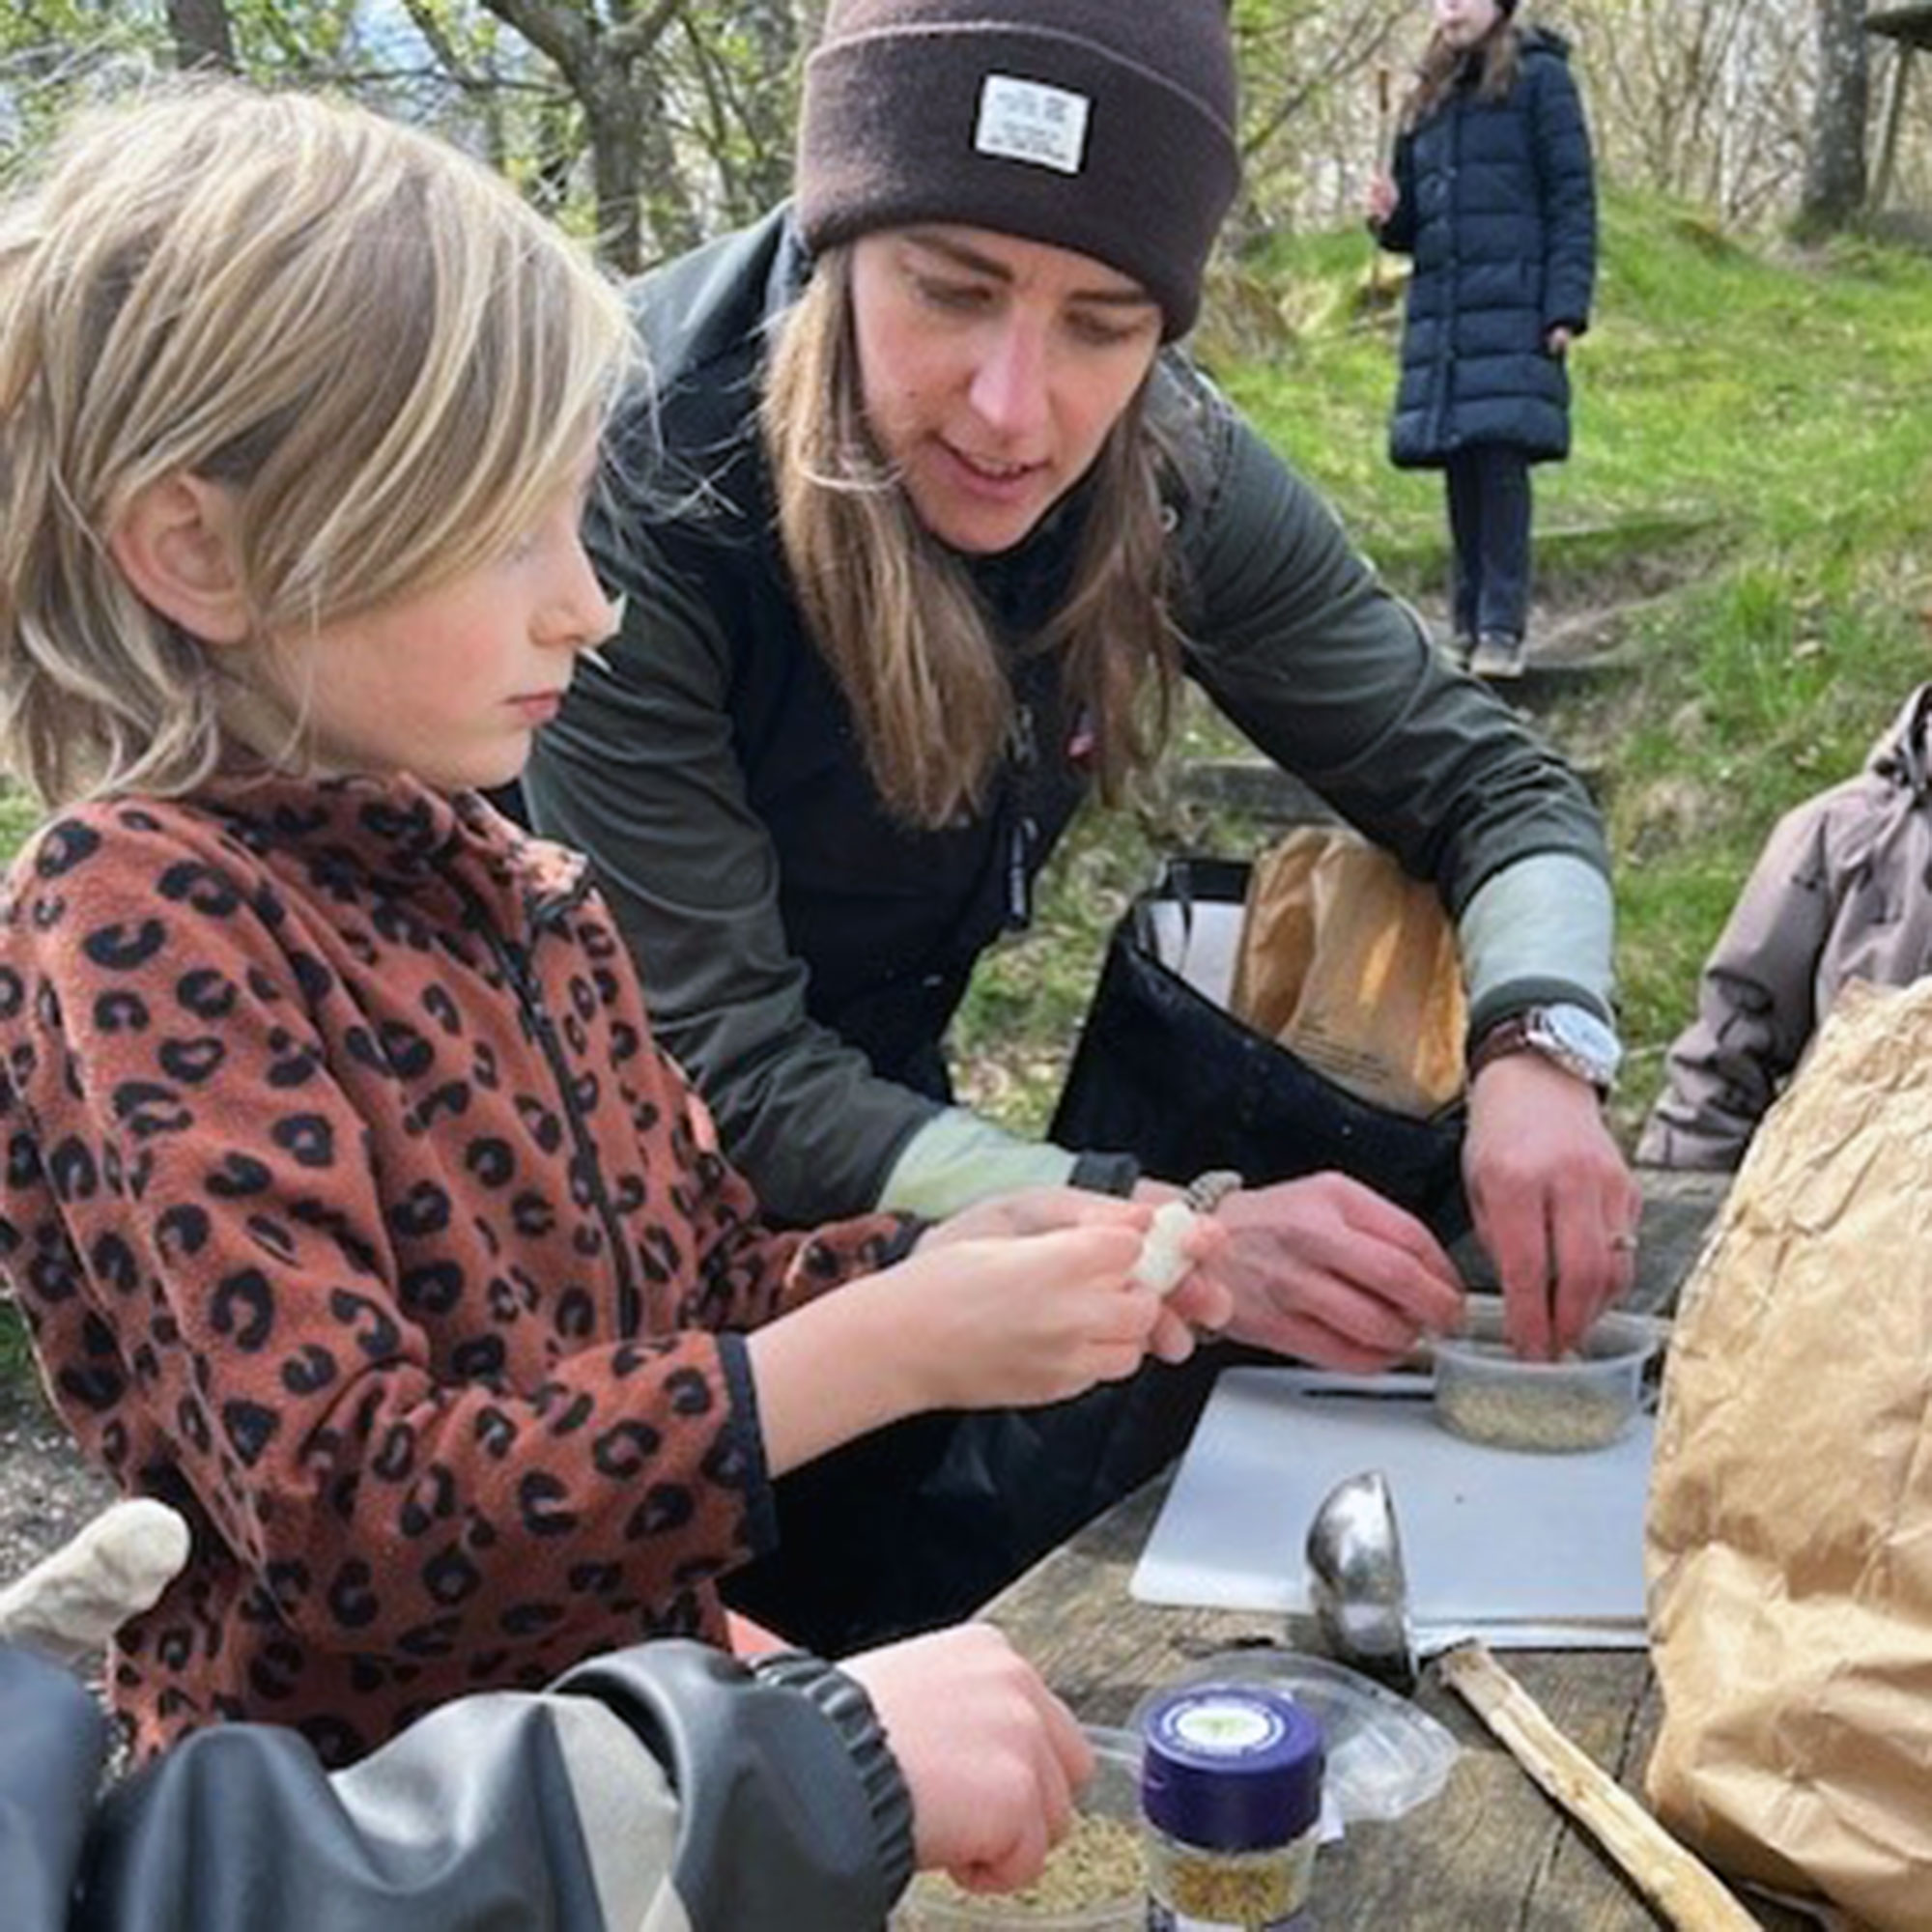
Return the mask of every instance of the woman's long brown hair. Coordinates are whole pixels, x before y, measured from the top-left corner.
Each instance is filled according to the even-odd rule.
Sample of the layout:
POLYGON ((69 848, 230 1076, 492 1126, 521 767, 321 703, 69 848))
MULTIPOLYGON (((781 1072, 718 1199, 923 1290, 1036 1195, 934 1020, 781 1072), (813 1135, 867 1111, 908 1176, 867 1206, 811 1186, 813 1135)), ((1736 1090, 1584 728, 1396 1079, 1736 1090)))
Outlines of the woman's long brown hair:
MULTIPOLYGON (((867 769, 889 810, 906 824, 937 829, 980 806, 1008 745, 1015 711, 1006 655, 963 562, 924 529, 865 423, 852 308, 849 249, 837 248, 820 258, 810 286, 781 325, 768 371, 761 411, 786 559, 808 624, 851 706, 867 769)), ((1166 734, 1179 675, 1179 645, 1167 607, 1166 537, 1158 484, 1160 454, 1147 417, 1144 389, 1108 437, 1091 478, 1082 542, 1069 592, 1025 645, 1059 654, 1067 711, 1091 727, 1100 794, 1118 799, 1130 774, 1153 760, 1166 734)))

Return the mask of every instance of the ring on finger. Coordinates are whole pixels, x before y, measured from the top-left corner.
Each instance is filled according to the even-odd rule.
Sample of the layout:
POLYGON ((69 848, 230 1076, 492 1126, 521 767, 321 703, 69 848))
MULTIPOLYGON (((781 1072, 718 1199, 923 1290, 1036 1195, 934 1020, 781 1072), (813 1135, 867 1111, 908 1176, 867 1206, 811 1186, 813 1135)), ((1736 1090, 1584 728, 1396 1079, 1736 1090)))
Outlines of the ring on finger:
POLYGON ((1638 1245, 1638 1238, 1635 1231, 1623 1231, 1608 1236, 1608 1244, 1612 1250, 1621 1253, 1634 1253, 1638 1245))

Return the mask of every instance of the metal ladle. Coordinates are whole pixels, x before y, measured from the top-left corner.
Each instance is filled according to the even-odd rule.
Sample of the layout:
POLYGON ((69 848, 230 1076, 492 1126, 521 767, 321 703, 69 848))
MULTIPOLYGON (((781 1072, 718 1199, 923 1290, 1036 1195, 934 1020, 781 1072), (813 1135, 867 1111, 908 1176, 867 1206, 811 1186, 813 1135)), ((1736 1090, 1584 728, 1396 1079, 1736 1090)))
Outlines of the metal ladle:
POLYGON ((1310 1522, 1305 1548, 1312 1578, 1311 1595, 1321 1630, 1337 1659, 1406 1694, 1417 1680, 1417 1662, 1409 1620, 1406 1574, 1392 1494, 1381 1470, 1366 1470, 1345 1479, 1326 1494, 1310 1522))

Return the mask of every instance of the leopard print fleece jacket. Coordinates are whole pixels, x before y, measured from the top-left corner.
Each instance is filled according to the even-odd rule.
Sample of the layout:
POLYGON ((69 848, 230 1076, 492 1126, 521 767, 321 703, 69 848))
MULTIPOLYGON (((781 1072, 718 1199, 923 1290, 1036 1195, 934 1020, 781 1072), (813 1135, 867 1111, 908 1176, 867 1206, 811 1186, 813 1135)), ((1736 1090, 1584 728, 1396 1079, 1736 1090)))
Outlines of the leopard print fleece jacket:
POLYGON ((127 1491, 181 1508, 194 1531, 190 1568, 117 1643, 109 1682, 143 1757, 199 1724, 242 1717, 297 1725, 331 1765, 354 1760, 432 1706, 479 1687, 538 1687, 585 1655, 661 1633, 722 1634, 714 1578, 776 1542, 769 1480, 742 1334, 897 1252, 908 1224, 881 1214, 806 1235, 767 1230, 747 1185, 716 1151, 708 1115, 652 1037, 628 953, 578 858, 518 833, 481 801, 398 781, 223 781, 189 801, 92 803, 53 819, 14 865, 0 912, 0 1264, 28 1318, 52 1398, 85 1448, 127 1491))

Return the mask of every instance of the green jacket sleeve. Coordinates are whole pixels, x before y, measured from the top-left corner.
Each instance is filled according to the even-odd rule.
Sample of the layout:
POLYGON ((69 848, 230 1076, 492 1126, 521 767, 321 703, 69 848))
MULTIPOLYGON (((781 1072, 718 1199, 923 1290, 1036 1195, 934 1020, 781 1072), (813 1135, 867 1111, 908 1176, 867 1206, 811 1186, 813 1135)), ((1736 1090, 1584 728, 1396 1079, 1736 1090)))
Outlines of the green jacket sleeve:
POLYGON ((1417 614, 1388 591, 1318 495, 1278 459, 1203 379, 1177 369, 1164 405, 1185 412, 1182 430, 1195 454, 1182 465, 1180 616, 1190 674, 1265 754, 1305 781, 1363 834, 1394 852, 1410 875, 1434 882, 1461 929, 1474 1022, 1484 1023, 1534 999, 1570 998, 1605 1012, 1611 984, 1608 863, 1600 817, 1575 773, 1485 687, 1457 670, 1433 645, 1417 614))
POLYGON ((805 964, 790 951, 779 904, 779 863, 769 836, 747 797, 727 713, 729 651, 710 612, 655 561, 647 532, 625 537, 626 620, 604 667, 581 665, 566 714, 541 735, 524 781, 530 811, 543 832, 588 854, 640 969, 654 1029, 704 1094, 731 1156, 773 1214, 799 1223, 872 1208, 906 1144, 943 1110, 934 1101, 874 1075, 865 1056, 807 1013, 805 964))

